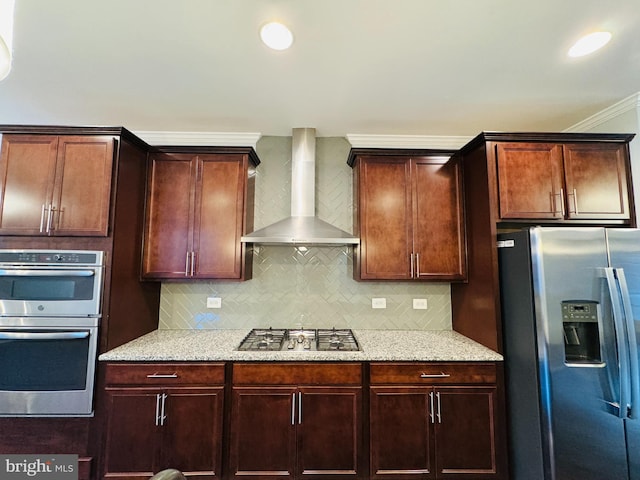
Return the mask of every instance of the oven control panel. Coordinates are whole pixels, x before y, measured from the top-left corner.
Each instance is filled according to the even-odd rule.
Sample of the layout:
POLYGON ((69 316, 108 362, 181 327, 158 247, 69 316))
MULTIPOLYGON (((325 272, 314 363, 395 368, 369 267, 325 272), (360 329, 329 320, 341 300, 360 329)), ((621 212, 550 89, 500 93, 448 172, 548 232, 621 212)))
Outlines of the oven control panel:
POLYGON ((56 264, 61 265, 102 265, 103 261, 103 252, 99 251, 90 251, 68 250, 64 251, 56 250, 0 250, 0 263, 9 264, 29 264, 52 265, 56 264))

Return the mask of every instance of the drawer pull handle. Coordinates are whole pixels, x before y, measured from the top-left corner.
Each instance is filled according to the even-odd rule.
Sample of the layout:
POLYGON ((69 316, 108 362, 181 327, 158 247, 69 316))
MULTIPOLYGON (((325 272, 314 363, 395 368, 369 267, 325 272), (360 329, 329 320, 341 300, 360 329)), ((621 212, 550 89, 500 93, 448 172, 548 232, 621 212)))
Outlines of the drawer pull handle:
POLYGON ((149 374, 145 377, 150 378, 178 378, 178 374, 177 373, 167 374, 153 373, 155 374, 149 374))
POLYGON ((430 374, 422 373, 420 376, 420 378, 447 378, 451 376, 450 374, 447 374, 443 372, 442 372, 438 374, 430 374))

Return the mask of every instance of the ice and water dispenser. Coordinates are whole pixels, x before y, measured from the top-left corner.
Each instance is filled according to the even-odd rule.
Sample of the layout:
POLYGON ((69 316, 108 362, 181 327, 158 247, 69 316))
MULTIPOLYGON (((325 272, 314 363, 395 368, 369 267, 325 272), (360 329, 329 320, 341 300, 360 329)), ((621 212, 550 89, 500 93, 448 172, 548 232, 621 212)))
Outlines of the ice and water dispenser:
POLYGON ((565 354, 565 364, 603 364, 600 338, 599 323, 600 310, 598 302, 586 300, 567 300, 562 302, 562 313, 565 354))

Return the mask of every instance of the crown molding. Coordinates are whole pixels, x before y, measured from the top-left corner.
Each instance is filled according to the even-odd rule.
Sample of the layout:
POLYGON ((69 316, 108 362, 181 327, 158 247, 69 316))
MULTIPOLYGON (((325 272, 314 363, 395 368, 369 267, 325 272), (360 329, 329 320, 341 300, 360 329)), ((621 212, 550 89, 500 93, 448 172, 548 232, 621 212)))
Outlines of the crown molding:
POLYGON ((346 137, 353 148, 415 148, 419 149, 423 148, 428 149, 459 149, 474 137, 456 136, 441 136, 419 135, 383 135, 361 134, 347 134, 346 137))
POLYGON ((566 132, 580 132, 587 131, 596 127, 629 111, 634 110, 640 111, 640 91, 591 116, 564 130, 566 132))
POLYGON ((249 132, 182 132, 160 131, 134 131, 135 134, 146 142, 151 145, 200 146, 249 146, 255 149, 257 141, 261 138, 261 133, 249 132))

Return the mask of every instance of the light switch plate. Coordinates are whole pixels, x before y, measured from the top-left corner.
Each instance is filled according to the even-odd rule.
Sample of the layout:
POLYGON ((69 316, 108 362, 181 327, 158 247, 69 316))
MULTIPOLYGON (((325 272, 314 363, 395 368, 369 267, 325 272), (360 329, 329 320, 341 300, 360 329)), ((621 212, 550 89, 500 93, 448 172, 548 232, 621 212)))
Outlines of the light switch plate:
POLYGON ((221 308, 221 300, 223 300, 219 297, 207 297, 207 308, 221 308))
POLYGON ((414 298, 413 301, 413 309, 427 309, 427 299, 419 298, 414 298))
POLYGON ((386 308, 386 298, 372 298, 372 308, 375 309, 382 309, 386 308))

